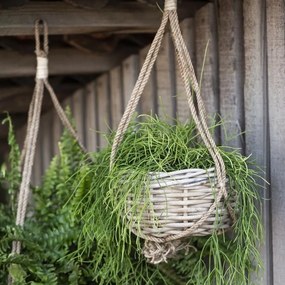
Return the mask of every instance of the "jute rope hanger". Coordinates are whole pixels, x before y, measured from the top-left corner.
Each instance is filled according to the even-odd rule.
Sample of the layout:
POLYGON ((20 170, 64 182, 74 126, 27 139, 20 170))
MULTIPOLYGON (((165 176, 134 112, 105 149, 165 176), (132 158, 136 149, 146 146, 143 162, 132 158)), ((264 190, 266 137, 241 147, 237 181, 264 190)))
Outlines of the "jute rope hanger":
MULTIPOLYGON (((198 131, 214 162, 218 181, 218 192, 215 200, 209 209, 196 223, 186 230, 178 235, 161 238, 150 236, 138 235, 147 240, 148 247, 152 247, 154 243, 159 244, 164 243, 168 245, 175 240, 191 235, 215 210, 217 205, 223 197, 227 200, 228 194, 226 188, 226 177, 225 164, 209 131, 206 120, 206 110, 201 95, 199 86, 191 60, 190 56, 181 33, 177 12, 177 0, 165 0, 165 7, 161 23, 159 28, 151 45, 145 61, 143 65, 125 111, 119 124, 112 147, 110 163, 110 169, 114 165, 117 151, 126 131, 147 82, 159 51, 168 21, 170 22, 170 28, 180 73, 182 78, 188 103, 192 117, 197 127, 198 131), (197 107, 195 106, 193 98, 194 93, 197 101, 197 107)), ((235 222, 235 216, 231 205, 226 205, 232 218, 235 222)))
MULTIPOLYGON (((26 214, 30 190, 31 174, 34 161, 35 151, 39 128, 42 103, 43 99, 44 87, 48 90, 57 113, 60 119, 65 127, 75 139, 83 151, 86 152, 85 148, 80 141, 76 132, 70 123, 58 100, 56 95, 48 80, 48 53, 49 49, 48 44, 48 27, 46 22, 42 20, 36 20, 35 25, 35 53, 37 57, 37 67, 35 81, 35 87, 28 113, 27 130, 21 157, 22 177, 18 199, 16 221, 16 225, 23 227, 26 214), (43 32, 43 43, 41 43, 40 37, 41 29, 43 32)), ((21 251, 21 241, 14 241, 12 245, 12 254, 19 254, 21 251)), ((12 284, 13 280, 9 277, 8 283, 12 284)))

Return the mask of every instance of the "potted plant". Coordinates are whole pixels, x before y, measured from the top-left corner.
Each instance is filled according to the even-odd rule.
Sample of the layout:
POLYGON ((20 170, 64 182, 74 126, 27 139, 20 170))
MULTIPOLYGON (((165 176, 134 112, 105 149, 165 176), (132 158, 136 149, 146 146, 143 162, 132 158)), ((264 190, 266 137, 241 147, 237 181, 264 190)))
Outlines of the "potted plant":
MULTIPOLYGON (((172 231, 178 219, 185 221, 185 208, 187 215, 197 215, 196 220, 201 217, 200 208, 211 208, 217 196, 215 176, 210 171, 215 165, 211 155, 198 135, 195 123, 191 121, 184 124, 177 122, 173 126, 156 117, 145 116, 133 120, 117 150, 116 160, 110 169, 110 160, 112 151, 113 137, 111 138, 109 147, 95 154, 93 163, 85 164, 78 173, 76 186, 77 191, 73 199, 75 218, 83 220, 83 229, 78 241, 79 255, 93 250, 94 258, 87 261, 96 273, 95 280, 105 280, 100 284, 237 284, 247 284, 249 273, 261 266, 258 249, 261 233, 261 224, 256 204, 258 199, 256 179, 258 175, 251 167, 252 162, 237 150, 220 146, 217 148, 226 166, 228 197, 220 201, 209 221, 205 220, 202 228, 211 230, 204 234, 195 233, 163 248, 161 254, 159 246, 153 249, 154 253, 149 259, 147 250, 153 250, 143 246, 145 231, 156 235, 165 234, 164 226, 168 223, 174 224, 172 231), (194 188, 186 191, 182 185, 180 190, 159 180, 162 176, 177 170, 190 169, 206 170, 203 177, 194 181, 194 188), (208 181, 210 192, 205 186, 198 194, 195 188, 203 178, 208 181), (181 210, 177 215, 173 215, 173 209, 178 204, 181 210), (235 220, 232 220, 227 208, 230 204, 235 220), (152 191, 157 186, 159 190, 158 196, 153 195, 152 191), (153 262, 158 255, 162 263, 153 262), (172 203, 172 196, 179 202, 172 203), (169 282, 169 275, 176 276, 169 282), (169 251, 165 259, 165 249, 169 251), (160 176, 157 180, 157 172, 160 176), (230 227, 232 232, 228 233, 230 227)), ((185 228, 190 227, 186 223, 185 228)))

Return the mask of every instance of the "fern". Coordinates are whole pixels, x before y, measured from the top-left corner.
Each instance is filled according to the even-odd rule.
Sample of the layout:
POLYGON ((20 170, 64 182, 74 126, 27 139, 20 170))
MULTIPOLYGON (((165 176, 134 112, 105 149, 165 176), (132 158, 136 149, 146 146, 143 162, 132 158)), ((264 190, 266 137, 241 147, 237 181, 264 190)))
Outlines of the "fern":
POLYGON ((9 117, 4 121, 9 124, 9 135, 8 142, 10 147, 9 160, 9 165, 1 180, 2 188, 5 188, 7 192, 7 202, 0 204, 0 221, 1 225, 0 234, 0 284, 6 284, 9 272, 14 280, 14 284, 19 285, 29 284, 34 285, 87 284, 92 284, 93 275, 91 271, 88 267, 78 263, 70 257, 76 248, 75 240, 81 229, 80 221, 75 221, 70 206, 66 204, 73 191, 73 179, 74 175, 78 170, 84 156, 77 143, 66 130, 59 141, 60 154, 52 159, 51 163, 44 176, 42 184, 38 187, 32 187, 33 197, 33 204, 31 207, 32 216, 27 218, 25 224, 24 229, 15 227, 15 202, 21 179, 20 170, 20 151, 16 141, 11 120, 9 117), (22 242, 22 252, 18 255, 10 255, 12 240, 18 240, 22 242))

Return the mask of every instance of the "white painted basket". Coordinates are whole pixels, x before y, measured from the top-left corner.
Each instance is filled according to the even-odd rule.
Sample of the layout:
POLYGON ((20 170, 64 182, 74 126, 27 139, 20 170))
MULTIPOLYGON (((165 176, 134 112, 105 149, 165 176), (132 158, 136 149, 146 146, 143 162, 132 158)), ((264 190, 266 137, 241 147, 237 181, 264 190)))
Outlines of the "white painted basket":
MULTIPOLYGON (((206 170, 200 169, 187 169, 170 172, 154 172, 149 175, 150 179, 148 187, 149 189, 149 195, 142 197, 141 202, 135 201, 130 194, 128 201, 128 214, 127 218, 131 221, 132 231, 137 235, 146 239, 161 238, 166 240, 171 236, 171 240, 175 240, 175 236, 178 235, 190 228, 206 214, 208 213, 209 209, 214 203, 217 192, 217 179, 214 167, 206 170)), ((212 234, 215 231, 220 231, 225 230, 231 227, 232 221, 226 205, 223 199, 217 205, 215 209, 204 222, 191 232, 191 236, 204 236, 212 234)), ((235 199, 230 199, 230 205, 233 209, 235 205, 235 199)))

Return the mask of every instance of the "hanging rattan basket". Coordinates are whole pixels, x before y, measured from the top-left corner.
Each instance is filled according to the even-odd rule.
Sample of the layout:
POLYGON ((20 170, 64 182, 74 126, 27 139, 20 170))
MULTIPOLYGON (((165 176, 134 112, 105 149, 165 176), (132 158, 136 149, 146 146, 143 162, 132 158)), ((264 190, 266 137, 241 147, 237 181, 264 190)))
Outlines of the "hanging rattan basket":
MULTIPOLYGON (((206 170, 200 169, 187 169, 170 172, 154 172, 149 174, 149 184, 144 186, 146 190, 139 201, 130 196, 128 200, 128 218, 131 222, 133 232, 145 239, 161 238, 174 240, 179 238, 190 228, 202 218, 207 215, 210 208, 216 201, 218 192, 217 178, 214 167, 206 170)), ((231 227, 232 220, 227 207, 229 203, 233 209, 235 204, 235 200, 233 197, 228 201, 222 200, 217 203, 213 210, 199 226, 193 229, 190 236, 204 236, 212 234, 215 231, 221 232, 231 227)))
POLYGON ((169 20, 171 33, 175 49, 177 62, 185 89, 185 93, 191 114, 201 138, 213 160, 215 167, 207 170, 199 169, 188 169, 165 173, 149 173, 148 182, 142 186, 141 197, 135 197, 130 194, 127 200, 127 218, 134 233, 145 240, 144 254, 151 263, 158 263, 166 260, 180 250, 185 238, 191 236, 198 236, 211 235, 214 231, 222 232, 230 227, 235 220, 234 211, 235 201, 231 196, 227 184, 225 164, 207 125, 207 116, 200 89, 189 54, 181 33, 176 8, 177 0, 165 0, 165 6, 161 24, 154 38, 124 113, 117 130, 112 147, 110 162, 110 168, 114 166, 117 149, 122 141, 136 107, 145 87, 158 54, 167 25, 169 20))

